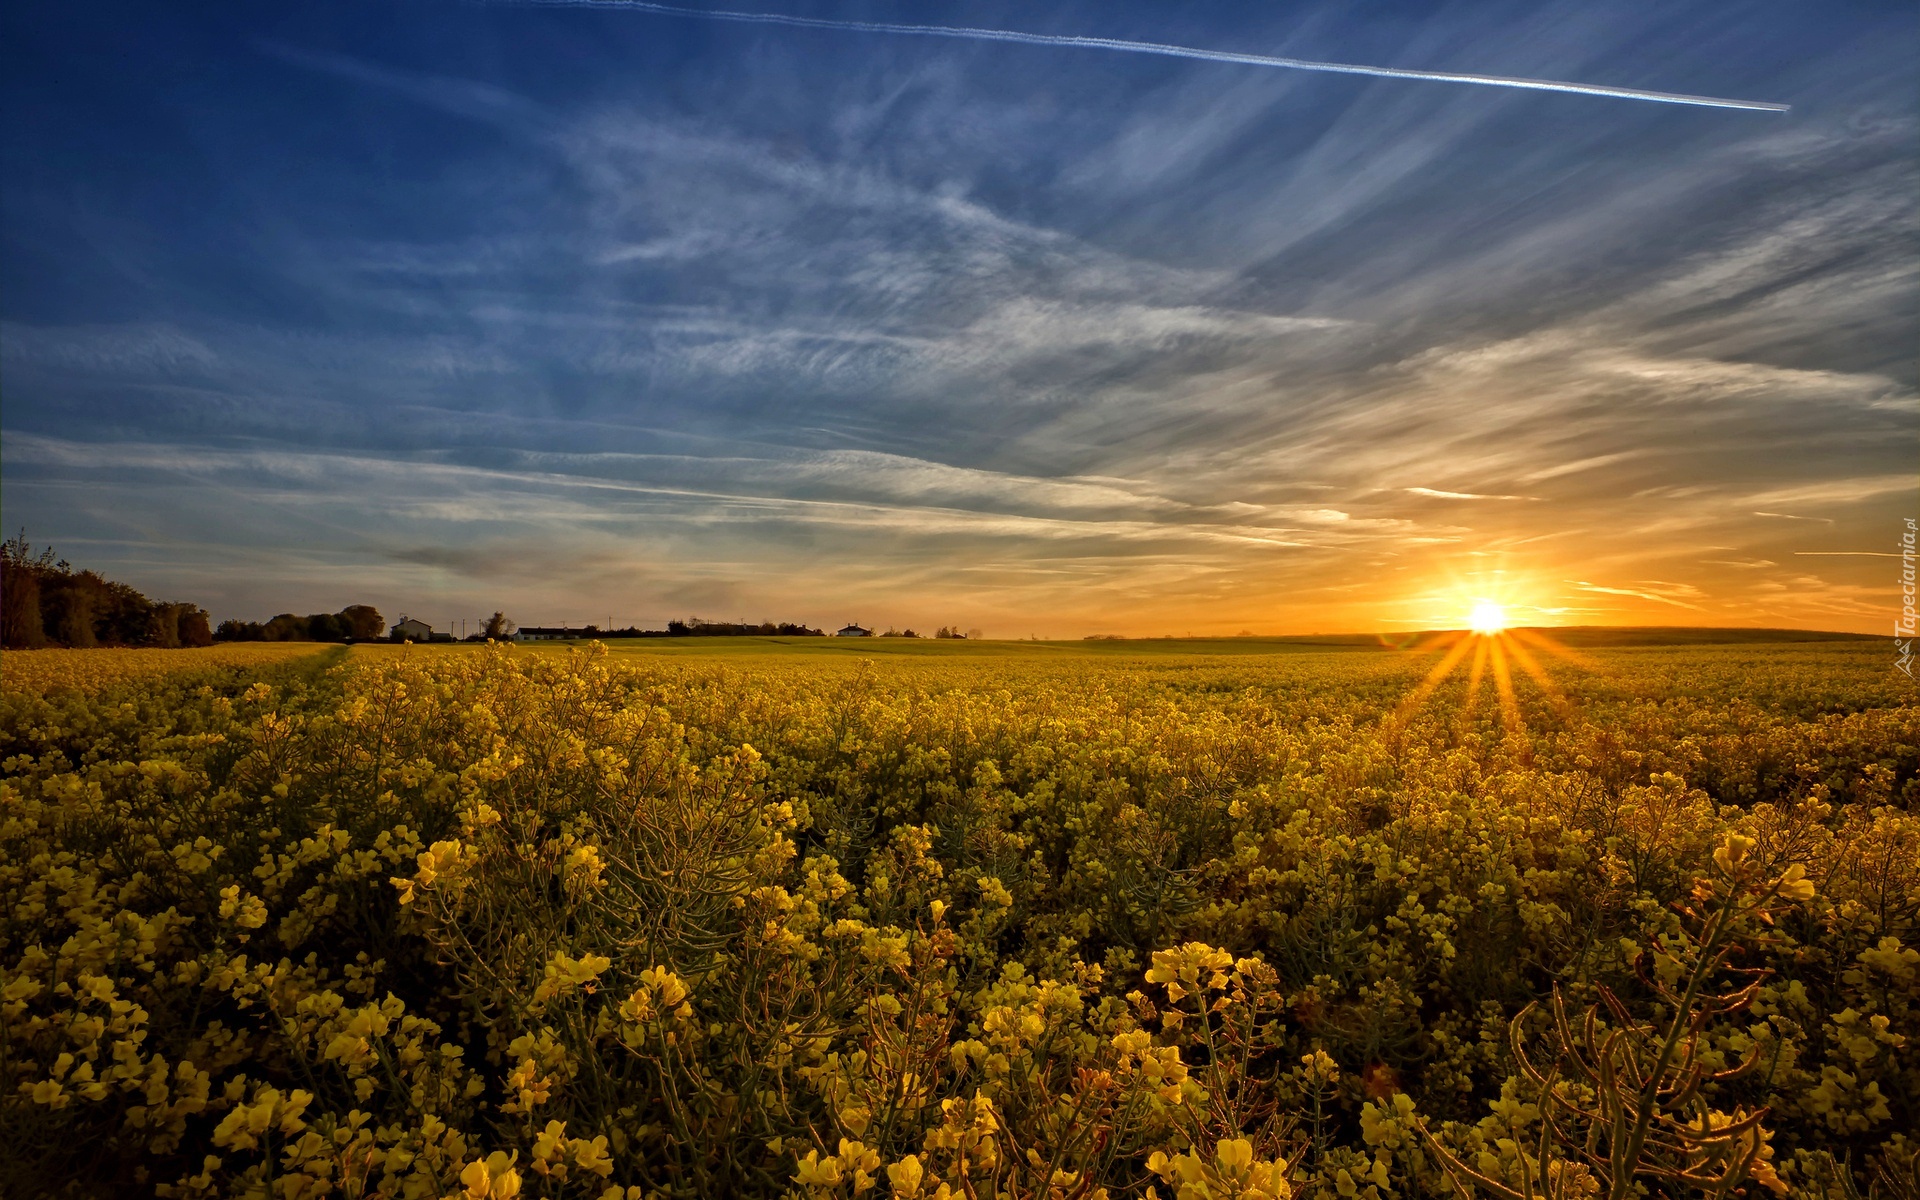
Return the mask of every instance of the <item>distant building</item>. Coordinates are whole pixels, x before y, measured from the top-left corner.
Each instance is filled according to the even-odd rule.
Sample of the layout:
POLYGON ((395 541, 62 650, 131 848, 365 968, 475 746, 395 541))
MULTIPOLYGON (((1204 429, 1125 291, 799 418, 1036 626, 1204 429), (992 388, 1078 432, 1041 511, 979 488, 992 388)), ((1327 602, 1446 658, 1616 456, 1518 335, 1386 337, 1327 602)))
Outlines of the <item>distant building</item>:
POLYGON ((394 641, 407 640, 417 642, 426 642, 433 639, 432 627, 421 621, 403 615, 390 631, 389 636, 394 641))
POLYGON ((595 635, 584 630, 577 630, 570 627, 551 627, 523 626, 516 631, 515 639, 523 641, 558 640, 572 640, 595 635))
POLYGON ((835 635, 837 637, 872 637, 872 630, 854 624, 850 624, 839 629, 835 635))

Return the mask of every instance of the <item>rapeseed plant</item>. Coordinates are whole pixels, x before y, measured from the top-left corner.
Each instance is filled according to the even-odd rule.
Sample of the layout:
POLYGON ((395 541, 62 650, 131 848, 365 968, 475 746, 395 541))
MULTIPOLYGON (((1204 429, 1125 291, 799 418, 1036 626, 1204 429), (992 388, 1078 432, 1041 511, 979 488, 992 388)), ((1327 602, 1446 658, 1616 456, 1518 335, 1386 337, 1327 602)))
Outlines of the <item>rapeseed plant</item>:
POLYGON ((1443 686, 1419 713, 1384 721, 1421 671, 1388 655, 1184 665, 912 662, 745 671, 495 649, 128 674, 76 665, 69 680, 7 668, 0 714, 0 1184, 4 1195, 593 1198, 697 1196, 1111 1198, 1732 1195, 1897 1195, 1913 1172, 1920 1023, 1920 709, 1842 653, 1694 652, 1684 689, 1655 656, 1621 655, 1609 676, 1563 678, 1558 696, 1520 692, 1524 740, 1492 715, 1449 712, 1443 686))

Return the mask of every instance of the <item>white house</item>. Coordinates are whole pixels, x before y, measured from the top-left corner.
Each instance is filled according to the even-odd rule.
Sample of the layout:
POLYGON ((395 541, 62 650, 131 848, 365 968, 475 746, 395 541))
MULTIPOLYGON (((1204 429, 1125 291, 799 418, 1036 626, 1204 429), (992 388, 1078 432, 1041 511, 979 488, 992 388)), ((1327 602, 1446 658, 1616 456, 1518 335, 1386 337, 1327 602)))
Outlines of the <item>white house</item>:
POLYGON ((836 631, 835 637, 872 637, 872 630, 854 624, 850 624, 836 631))
POLYGON ((394 641, 407 640, 418 642, 426 642, 432 638, 432 627, 423 622, 403 615, 392 628, 389 635, 394 641))

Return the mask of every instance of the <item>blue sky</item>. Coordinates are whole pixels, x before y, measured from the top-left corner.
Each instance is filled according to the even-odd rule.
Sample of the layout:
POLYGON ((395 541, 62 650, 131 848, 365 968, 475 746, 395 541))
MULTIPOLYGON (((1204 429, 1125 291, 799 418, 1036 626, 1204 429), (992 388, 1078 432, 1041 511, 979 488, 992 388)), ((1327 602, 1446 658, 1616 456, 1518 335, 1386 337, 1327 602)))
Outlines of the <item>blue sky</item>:
POLYGON ((1454 625, 1484 595, 1539 623, 1783 624, 1885 631, 1895 604, 1899 528, 1916 510, 1920 17, 1900 4, 827 4, 791 1, 773 12, 1104 36, 1377 65, 1549 78, 1790 103, 1776 114, 1026 46, 728 24, 632 12, 451 3, 280 6, 12 5, 1 18, 0 479, 8 528, 152 592, 251 619, 365 602, 443 623, 504 608, 523 623, 728 618, 977 626, 996 636, 1375 629, 1454 625))

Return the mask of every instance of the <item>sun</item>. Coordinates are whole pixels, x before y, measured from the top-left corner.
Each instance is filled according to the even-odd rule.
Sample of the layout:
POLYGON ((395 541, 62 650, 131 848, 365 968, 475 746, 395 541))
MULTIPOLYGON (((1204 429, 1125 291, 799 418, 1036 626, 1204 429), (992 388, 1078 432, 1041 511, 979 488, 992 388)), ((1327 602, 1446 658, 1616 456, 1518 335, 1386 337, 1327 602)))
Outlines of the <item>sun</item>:
POLYGON ((1506 614, 1503 607, 1497 603, 1482 600, 1475 603, 1471 611, 1469 622, 1471 628, 1476 634, 1493 635, 1503 632, 1507 624, 1506 614))

